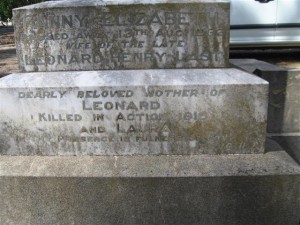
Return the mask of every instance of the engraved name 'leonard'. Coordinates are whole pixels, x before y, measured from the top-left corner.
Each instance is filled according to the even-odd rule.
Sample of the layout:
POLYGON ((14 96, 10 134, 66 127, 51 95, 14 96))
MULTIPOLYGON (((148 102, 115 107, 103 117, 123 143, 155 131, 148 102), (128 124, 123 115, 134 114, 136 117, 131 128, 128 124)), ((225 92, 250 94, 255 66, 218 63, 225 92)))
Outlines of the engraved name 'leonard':
POLYGON ((90 102, 86 100, 82 101, 82 109, 85 110, 125 110, 129 111, 150 110, 156 110, 160 108, 160 103, 157 101, 151 101, 149 102, 145 101, 141 101, 137 103, 132 101, 128 102, 125 101, 115 102, 106 101, 108 102, 97 101, 94 101, 90 102))

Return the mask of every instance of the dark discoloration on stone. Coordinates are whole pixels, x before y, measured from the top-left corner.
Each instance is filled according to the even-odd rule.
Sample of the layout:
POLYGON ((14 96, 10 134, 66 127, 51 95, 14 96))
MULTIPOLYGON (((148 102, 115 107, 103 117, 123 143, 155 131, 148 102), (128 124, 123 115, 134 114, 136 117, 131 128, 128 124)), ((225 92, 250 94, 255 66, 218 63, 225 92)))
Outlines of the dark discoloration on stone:
POLYGON ((232 59, 231 62, 233 64, 237 67, 247 71, 255 74, 269 82, 270 86, 269 91, 268 120, 267 131, 272 134, 293 133, 300 133, 300 69, 284 69, 268 63, 262 61, 251 59, 232 59))
POLYGON ((183 3, 169 3, 121 5, 111 5, 93 6, 92 2, 84 6, 71 5, 47 8, 43 2, 44 7, 39 8, 38 5, 26 8, 26 7, 14 10, 16 42, 21 71, 53 71, 76 70, 123 69, 168 68, 226 67, 228 63, 229 29, 229 4, 224 2, 196 1, 195 2, 183 3))
POLYGON ((268 133, 300 133, 300 70, 265 71, 259 70, 253 72, 270 83, 269 99, 268 116, 268 125, 267 129, 268 133))

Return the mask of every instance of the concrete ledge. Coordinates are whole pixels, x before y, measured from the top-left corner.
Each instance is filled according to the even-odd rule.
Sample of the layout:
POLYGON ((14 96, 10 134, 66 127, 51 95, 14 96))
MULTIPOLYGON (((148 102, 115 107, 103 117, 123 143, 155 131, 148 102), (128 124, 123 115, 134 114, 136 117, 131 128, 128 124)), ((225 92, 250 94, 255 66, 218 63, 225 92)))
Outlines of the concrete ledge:
POLYGON ((250 73, 255 73, 253 72, 257 70, 266 71, 279 72, 279 71, 283 72, 287 70, 286 69, 278 67, 278 66, 262 61, 254 59, 230 59, 231 66, 241 69, 250 73))
POLYGON ((97 156, 65 157, 49 156, 45 157, 37 156, 0 156, 0 176, 41 177, 137 177, 203 177, 226 176, 256 176, 279 175, 290 175, 295 174, 300 175, 300 166, 290 158, 286 152, 282 151, 272 152, 264 154, 242 155, 203 155, 181 156, 97 156))
POLYGON ((300 199, 300 168, 276 143, 272 142, 267 149, 275 151, 264 154, 242 155, 155 156, 121 156, 117 157, 109 156, 56 157, 48 156, 41 157, 21 156, 0 156, 0 225, 54 225, 58 224, 91 225, 151 225, 155 224, 172 225, 222 225, 226 224, 235 225, 263 225, 276 224, 280 225, 295 224, 299 223, 300 199))

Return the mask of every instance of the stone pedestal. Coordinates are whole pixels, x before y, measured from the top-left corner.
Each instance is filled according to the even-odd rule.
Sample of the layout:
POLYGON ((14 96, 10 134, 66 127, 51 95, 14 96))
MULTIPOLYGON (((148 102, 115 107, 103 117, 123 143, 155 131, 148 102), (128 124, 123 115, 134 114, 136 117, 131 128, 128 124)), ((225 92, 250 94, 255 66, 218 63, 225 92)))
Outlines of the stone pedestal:
POLYGON ((268 84, 260 78, 235 69, 178 69, 176 70, 145 70, 74 72, 31 73, 13 74, 1 80, 0 87, 0 98, 5 99, 1 104, 0 125, 1 154, 10 155, 183 155, 206 154, 244 154, 263 153, 264 149, 267 113, 267 98, 268 84))

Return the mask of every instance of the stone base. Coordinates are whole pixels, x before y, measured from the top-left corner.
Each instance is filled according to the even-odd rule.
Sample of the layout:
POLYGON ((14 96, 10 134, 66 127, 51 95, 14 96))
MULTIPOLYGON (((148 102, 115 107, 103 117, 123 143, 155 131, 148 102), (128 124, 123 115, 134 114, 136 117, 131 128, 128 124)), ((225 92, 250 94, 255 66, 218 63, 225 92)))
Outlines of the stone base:
POLYGON ((168 224, 172 225, 227 224, 247 225, 260 224, 298 224, 300 207, 300 167, 283 151, 275 143, 267 149, 278 150, 264 154, 248 155, 230 155, 166 156, 102 156, 62 157, 0 156, 0 225, 65 224, 104 225, 131 224, 168 224))

